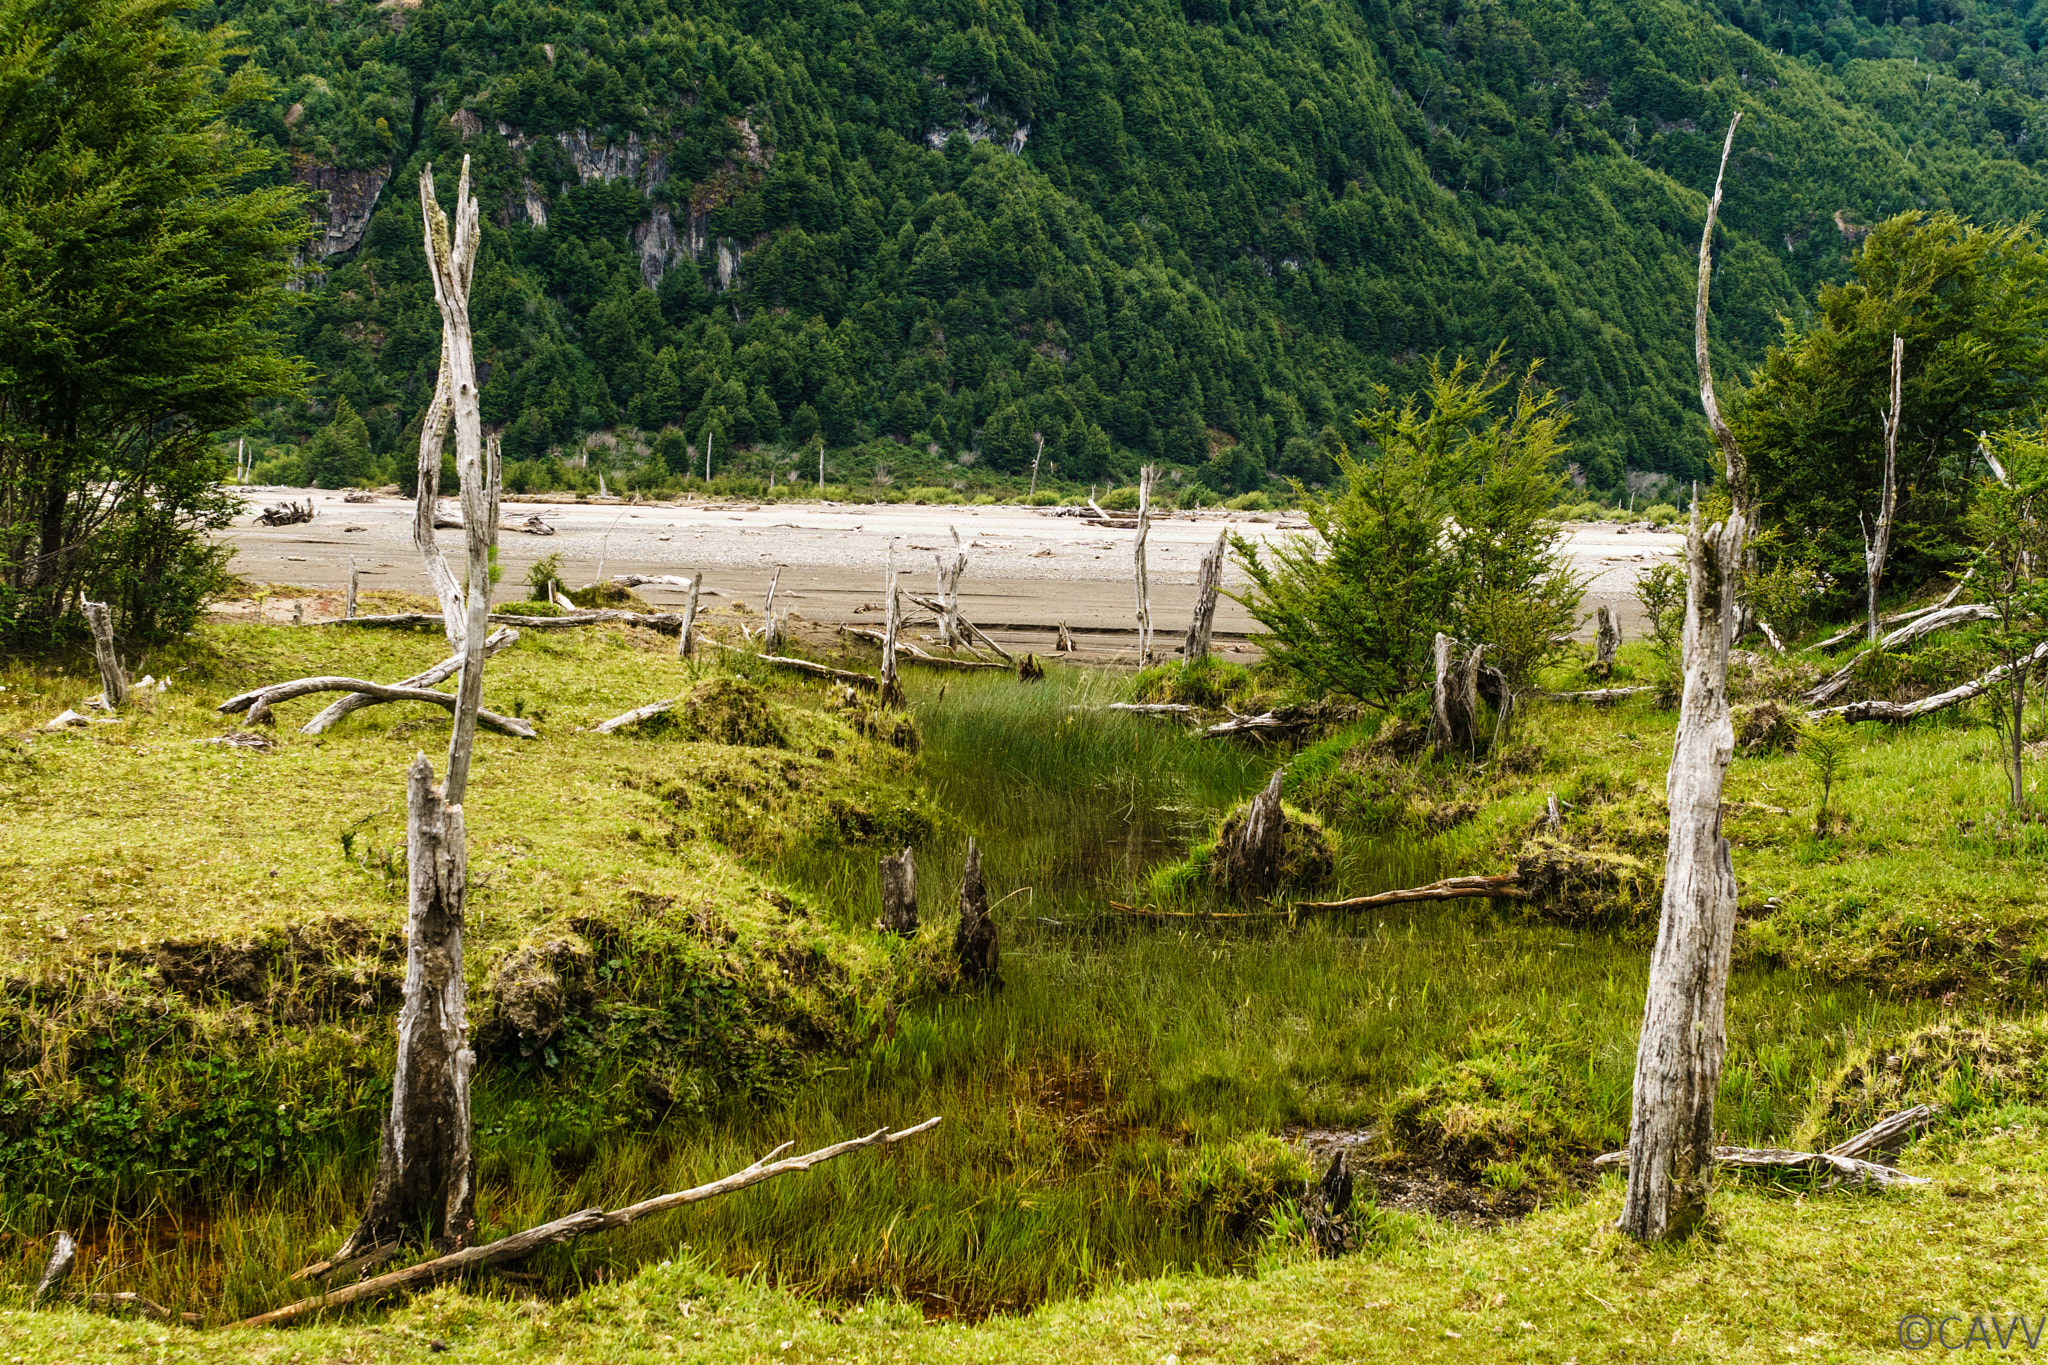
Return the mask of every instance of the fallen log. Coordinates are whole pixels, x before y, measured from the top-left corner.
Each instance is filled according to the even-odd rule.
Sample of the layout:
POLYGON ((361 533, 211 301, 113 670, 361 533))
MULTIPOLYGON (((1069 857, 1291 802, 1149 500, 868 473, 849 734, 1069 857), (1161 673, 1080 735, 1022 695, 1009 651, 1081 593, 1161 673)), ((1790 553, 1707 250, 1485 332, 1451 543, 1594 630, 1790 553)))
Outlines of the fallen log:
MULTIPOLYGON (((1915 1177, 1886 1165, 1862 1159, 1865 1153, 1895 1151, 1942 1112, 1939 1106, 1921 1105, 1893 1115, 1822 1152, 1805 1152, 1787 1149, 1717 1146, 1713 1153, 1716 1166, 1787 1173, 1833 1171, 1836 1177, 1828 1187, 1850 1181, 1884 1187, 1931 1184, 1926 1178, 1915 1177)), ((1594 1167, 1625 1165, 1629 1154, 1625 1149, 1592 1158, 1594 1167)))
POLYGON ((1140 715, 1184 717, 1195 715, 1195 708, 1185 704, 1161 703, 1109 703, 1102 709, 1140 715))
POLYGON ((878 691, 881 685, 876 678, 866 674, 834 668, 807 660, 782 656, 760 654, 718 641, 706 635, 701 637, 701 641, 732 652, 743 654, 762 663, 829 678, 868 691, 878 691))
POLYGON ((592 733, 607 734, 669 711, 687 699, 683 695, 665 700, 647 704, 600 723, 592 728, 592 733))
MULTIPOLYGON (((2010 674, 2012 665, 2001 665, 1984 675, 1942 693, 1912 702, 1900 703, 1878 700, 1856 702, 1812 711, 1809 718, 1839 715, 1849 722, 1880 720, 1895 722, 1906 721, 1957 705, 1982 695, 2010 674)), ((2048 641, 2034 649, 2027 662, 2029 668, 2048 659, 2048 641)))
POLYGON ((1634 695, 1655 691, 1651 686, 1632 686, 1626 687, 1563 692, 1547 692, 1538 694, 1543 700, 1589 704, 1599 706, 1609 705, 1634 695))
MULTIPOLYGON (((383 699, 360 693, 354 693, 335 701, 300 728, 300 732, 309 735, 319 735, 352 712, 378 703, 383 699)), ((423 688, 432 687, 458 672, 462 665, 462 656, 454 655, 422 673, 400 681, 395 686, 409 688, 423 688)), ((518 629, 506 627, 493 632, 485 642, 484 655, 486 659, 516 643, 519 637, 518 629)))
MULTIPOLYGON (((1006 665, 982 660, 960 660, 935 655, 899 638, 896 647, 900 662, 904 659, 932 667, 962 671, 990 670, 1007 671, 1006 665)), ((840 633, 878 645, 885 643, 883 632, 867 628, 856 627, 842 624, 837 628, 840 633)))
POLYGON ((1447 878, 1421 887, 1399 889, 1336 901, 1295 903, 1295 910, 1327 911, 1369 908, 1386 905, 1470 898, 1495 898, 1528 899, 1530 893, 1521 888, 1518 873, 1447 878))
POLYGON ((1252 733, 1271 734, 1285 734, 1304 729, 1315 723, 1316 715, 1310 711, 1291 708, 1284 708, 1246 717, 1233 712, 1230 719, 1208 727, 1203 733, 1205 737, 1226 737, 1231 735, 1252 733))
POLYGON ((279 527, 309 522, 315 517, 312 501, 309 497, 302 504, 287 500, 265 507, 255 519, 264 526, 279 527))
MULTIPOLYGON (((274 705, 303 696, 329 691, 348 691, 366 694, 378 700, 427 702, 454 711, 457 699, 454 695, 422 688, 388 686, 366 680, 334 676, 324 676, 300 679, 234 698, 215 708, 222 713, 248 712, 247 724, 259 724, 274 705)), ((479 710, 479 722, 520 738, 532 739, 538 736, 527 721, 479 710)))
POLYGON ((786 1144, 738 1172, 700 1186, 647 1199, 618 1210, 586 1209, 484 1245, 471 1247, 245 1319, 238 1327, 274 1327, 325 1310, 368 1301, 399 1291, 422 1288, 460 1275, 514 1263, 544 1248, 588 1233, 617 1229, 647 1216, 743 1189, 786 1173, 804 1171, 848 1152, 872 1146, 893 1144, 932 1129, 941 1121, 937 1116, 893 1134, 886 1128, 796 1157, 774 1159, 791 1144, 786 1144))
MULTIPOLYGON (((956 626, 962 628, 1008 663, 1014 666, 1015 659, 980 628, 956 611, 951 618, 956 626)), ((932 601, 906 592, 903 596, 910 602, 933 612, 943 621, 947 616, 941 605, 932 601)))
MULTIPOLYGON (((1879 650, 1891 651, 1913 642, 1935 631, 1952 626, 1997 618, 1997 609, 1981 604, 1967 604, 1945 608, 1925 614, 1884 636, 1876 645, 1879 650)), ((1830 700, 1848 685, 1856 667, 1863 656, 1859 655, 1801 697, 1809 705, 1820 705, 1830 700)))
MULTIPOLYGON (((542 629, 565 629, 616 622, 643 626, 666 634, 678 633, 682 627, 683 617, 676 613, 645 613, 608 609, 579 611, 555 617, 493 612, 488 617, 490 623, 542 629)), ((417 628, 442 625, 442 618, 438 614, 414 612, 334 619, 318 623, 323 625, 380 628, 417 628)))
POLYGON ((544 521, 540 514, 536 513, 515 521, 503 521, 499 523, 500 529, 542 536, 552 536, 557 533, 556 528, 544 521))
MULTIPOLYGON (((1956 582, 1942 600, 1933 605, 1891 615, 1880 619, 1880 627, 1889 627, 1917 619, 1952 606, 1975 573, 1974 565, 1962 578, 1956 582)), ((1860 625, 1843 631, 1818 642, 1808 648, 1818 650, 1828 649, 1845 642, 1866 630, 1866 626, 1860 625)))

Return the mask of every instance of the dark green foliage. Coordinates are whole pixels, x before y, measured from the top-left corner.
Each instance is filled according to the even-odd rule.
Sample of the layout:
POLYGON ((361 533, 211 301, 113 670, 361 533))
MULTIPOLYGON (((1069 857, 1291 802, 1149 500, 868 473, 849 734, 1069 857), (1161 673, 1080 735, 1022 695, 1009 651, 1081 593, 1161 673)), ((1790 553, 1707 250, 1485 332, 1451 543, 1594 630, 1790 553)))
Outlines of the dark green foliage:
MULTIPOLYGON (((2016 11, 1955 0, 1941 14, 1806 12, 1807 0, 1705 9, 1668 0, 1524 0, 1453 11, 1411 0, 1280 9, 1260 3, 993 4, 956 13, 892 0, 839 10, 614 3, 574 10, 450 0, 400 12, 359 0, 227 0, 284 92, 241 115, 256 134, 302 158, 299 174, 391 175, 359 248, 332 256, 300 337, 329 391, 354 401, 382 455, 428 399, 438 326, 421 271, 413 180, 428 157, 450 174, 465 150, 476 158, 486 223, 475 297, 485 420, 504 427, 507 460, 532 460, 615 423, 716 438, 717 473, 763 472, 746 443, 826 441, 835 483, 869 480, 879 461, 902 483, 1020 472, 1044 436, 1045 480, 1085 487, 1157 459, 1196 471, 1210 492, 1241 493, 1277 474, 1322 484, 1335 477, 1335 432, 1378 382, 1408 387, 1426 355, 1508 342, 1517 365, 1539 355, 1573 412, 1588 489, 1613 494, 1627 468, 1708 477, 1687 323, 1702 200, 1730 113, 1746 108, 1717 257, 1715 344, 1725 375, 1739 375, 1822 282, 1842 278, 1844 245, 1866 224, 1922 203, 1993 221, 2042 203, 2034 55, 2016 11), (662 157, 622 166, 628 137, 662 157)), ((303 408, 266 414, 270 442, 312 435, 303 408)))
POLYGON ((1959 539, 1974 479, 1984 468, 1977 452, 1981 434, 2048 398, 2048 249, 2027 227, 1981 228, 1952 215, 1912 212, 1887 220, 1868 233, 1849 282, 1820 290, 1817 318, 1804 330, 1788 321, 1783 342, 1770 350, 1733 424, 1767 528, 1778 530, 1787 555, 1833 576, 1838 610, 1862 601, 1864 527, 1879 505, 1893 335, 1904 338, 1902 422, 1898 445, 1898 512, 1886 583, 1908 586, 1962 559, 1959 539))
POLYGON ((269 81, 246 63, 227 75, 229 35, 180 28, 163 0, 61 0, 0 6, 0 247, 0 637, 21 641, 50 635, 80 592, 111 600, 125 636, 143 638, 182 630, 219 579, 222 561, 200 538, 232 515, 233 503, 213 482, 227 472, 214 435, 246 420, 251 401, 295 394, 300 370, 280 353, 276 331, 292 251, 303 238, 302 198, 295 188, 273 183, 276 157, 219 120, 270 97, 269 81))
POLYGON ((313 440, 307 451, 307 477, 312 486, 323 488, 340 488, 352 486, 367 478, 371 469, 367 427, 344 396, 337 400, 331 421, 313 440))

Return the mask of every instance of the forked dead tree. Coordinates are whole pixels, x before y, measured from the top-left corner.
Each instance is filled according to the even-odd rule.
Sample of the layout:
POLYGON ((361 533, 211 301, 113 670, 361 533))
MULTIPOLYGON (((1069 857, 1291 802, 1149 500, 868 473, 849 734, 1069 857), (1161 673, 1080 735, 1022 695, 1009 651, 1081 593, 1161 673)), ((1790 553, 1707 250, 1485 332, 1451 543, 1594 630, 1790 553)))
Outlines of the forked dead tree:
POLYGON ((108 710, 117 709, 127 701, 128 681, 116 649, 109 607, 103 602, 81 601, 80 605, 93 635, 96 662, 103 684, 103 702, 108 710))
POLYGON ((1183 651, 1183 657, 1187 664, 1205 660, 1209 657, 1214 622, 1224 567, 1227 532, 1220 532, 1216 543, 1203 555, 1197 575, 1197 597, 1183 651))
POLYGON ((1867 639, 1873 643, 1879 641, 1881 630, 1878 607, 1878 597, 1891 537, 1896 506, 1896 465, 1897 441, 1902 413, 1902 395, 1903 339, 1895 334, 1890 361, 1890 407, 1884 426, 1885 452, 1880 504, 1875 533, 1864 527, 1868 612, 1867 639))
POLYGON ((1659 932, 1652 958, 1635 1074, 1627 1191, 1619 1227, 1640 1241, 1685 1237, 1705 1216, 1714 1160, 1714 1108, 1725 1048, 1725 1000, 1736 911, 1736 884, 1727 842, 1720 831, 1723 781, 1735 744, 1727 694, 1727 665, 1735 628, 1735 592, 1747 530, 1740 512, 1703 531, 1695 508, 1688 538, 1688 599, 1683 641, 1683 694, 1668 783, 1669 835, 1659 932))
POLYGON ((441 599, 444 623, 462 659, 445 780, 437 790, 425 755, 415 759, 408 776, 408 957, 391 1104, 383 1129, 377 1174, 363 1219, 333 1259, 343 1261, 401 1239, 423 1225, 438 1251, 465 1247, 475 1235, 475 1178, 469 1093, 473 1055, 468 1042, 463 952, 466 887, 466 836, 462 808, 480 704, 489 610, 489 560, 497 525, 499 475, 494 443, 488 456, 483 446, 467 302, 478 235, 478 210, 465 157, 452 224, 436 202, 431 163, 422 172, 420 186, 426 253, 443 324, 440 379, 422 431, 415 536, 441 599), (445 429, 453 421, 467 551, 467 591, 460 586, 432 539, 433 506, 445 429))
POLYGON ((1141 668, 1150 662, 1152 629, 1146 554, 1146 545, 1149 531, 1151 496, 1156 479, 1156 467, 1148 464, 1141 468, 1139 486, 1139 504, 1134 547, 1134 565, 1136 596, 1136 615, 1139 635, 1138 660, 1141 668))

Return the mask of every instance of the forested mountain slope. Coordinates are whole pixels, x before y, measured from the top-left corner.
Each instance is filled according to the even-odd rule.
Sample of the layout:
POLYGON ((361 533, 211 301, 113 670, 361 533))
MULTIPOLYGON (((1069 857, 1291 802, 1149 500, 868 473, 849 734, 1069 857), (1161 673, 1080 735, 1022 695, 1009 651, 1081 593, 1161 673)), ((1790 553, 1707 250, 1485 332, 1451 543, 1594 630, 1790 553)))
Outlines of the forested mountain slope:
POLYGON ((1727 376, 1746 370, 1873 221, 1907 207, 1951 207, 1981 219, 2022 217, 2043 203, 2040 21, 2022 4, 1937 0, 1687 4, 1674 0, 977 1, 611 0, 574 7, 515 0, 229 0, 195 16, 242 26, 281 93, 245 118, 289 155, 285 173, 328 193, 313 253, 323 272, 301 324, 323 403, 263 415, 258 441, 303 440, 343 397, 367 420, 372 451, 393 451, 431 394, 437 323, 419 246, 417 173, 475 157, 489 221, 475 292, 485 420, 504 426, 507 459, 533 458, 599 429, 679 427, 687 442, 797 449, 819 435, 846 467, 1027 469, 1039 434, 1062 479, 1103 480, 1160 457, 1232 491, 1273 472, 1321 477, 1342 421, 1378 381, 1399 386, 1428 353, 1508 346, 1518 359, 1539 356, 1576 413, 1574 457, 1595 489, 1619 486, 1624 468, 1708 476, 1689 353, 1692 270, 1706 189, 1731 111, 1745 109, 1717 265, 1715 338, 1727 376))

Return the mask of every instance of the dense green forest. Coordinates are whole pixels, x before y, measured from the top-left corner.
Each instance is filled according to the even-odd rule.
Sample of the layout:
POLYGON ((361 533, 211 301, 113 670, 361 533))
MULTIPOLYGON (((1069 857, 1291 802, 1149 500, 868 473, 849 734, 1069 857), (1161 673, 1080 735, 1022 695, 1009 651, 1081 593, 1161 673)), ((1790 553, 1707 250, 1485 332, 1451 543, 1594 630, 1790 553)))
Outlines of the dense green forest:
POLYGON ((248 433, 263 452, 303 447, 341 412, 349 430, 325 441, 325 476, 384 474, 430 395, 438 335, 419 239, 416 177, 429 159, 444 177, 472 155, 488 222, 475 293, 485 421, 501 427, 514 487, 556 452, 699 468, 707 434, 721 472, 733 456, 815 472, 813 442, 829 447, 832 479, 967 480, 1028 469, 1039 448, 1060 482, 1112 480, 1155 458, 1224 493, 1276 476, 1328 477, 1337 434, 1378 385, 1414 386, 1426 356, 1507 345, 1516 363, 1539 357, 1572 416, 1574 472, 1595 492, 1619 490, 1627 470, 1711 477, 1690 357, 1691 281, 1704 197, 1731 111, 1745 109, 1715 273, 1718 362, 1732 389, 1882 216, 1917 206, 2004 221, 2044 203, 2041 39, 2048 5, 1937 0, 1836 1, 1388 0, 1280 5, 1270 0, 961 0, 930 4, 631 0, 568 7, 527 0, 225 0, 193 18, 239 25, 279 93, 239 116, 283 153, 278 170, 328 194, 298 334, 320 401, 266 411, 248 433))

